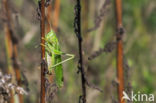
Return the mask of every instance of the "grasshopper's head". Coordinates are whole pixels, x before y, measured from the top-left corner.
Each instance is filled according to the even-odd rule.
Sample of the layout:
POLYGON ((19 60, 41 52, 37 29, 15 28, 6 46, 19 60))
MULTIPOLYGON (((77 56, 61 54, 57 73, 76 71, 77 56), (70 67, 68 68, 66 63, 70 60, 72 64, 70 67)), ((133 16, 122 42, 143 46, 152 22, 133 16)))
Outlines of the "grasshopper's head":
POLYGON ((50 44, 56 44, 58 41, 56 36, 53 30, 52 30, 47 34, 45 36, 45 41, 50 44))

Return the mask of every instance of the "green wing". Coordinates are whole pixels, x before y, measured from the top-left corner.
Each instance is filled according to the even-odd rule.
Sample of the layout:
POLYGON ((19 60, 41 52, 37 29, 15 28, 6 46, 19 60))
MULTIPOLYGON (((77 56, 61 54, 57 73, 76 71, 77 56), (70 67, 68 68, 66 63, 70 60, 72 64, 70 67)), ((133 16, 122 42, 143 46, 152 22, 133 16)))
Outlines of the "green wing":
MULTIPOLYGON (((62 64, 61 64, 57 66, 56 66, 54 70, 55 72, 55 76, 56 84, 58 87, 62 87, 63 85, 63 73, 62 64)), ((62 55, 55 55, 55 64, 60 63, 62 61, 61 56, 62 55)))

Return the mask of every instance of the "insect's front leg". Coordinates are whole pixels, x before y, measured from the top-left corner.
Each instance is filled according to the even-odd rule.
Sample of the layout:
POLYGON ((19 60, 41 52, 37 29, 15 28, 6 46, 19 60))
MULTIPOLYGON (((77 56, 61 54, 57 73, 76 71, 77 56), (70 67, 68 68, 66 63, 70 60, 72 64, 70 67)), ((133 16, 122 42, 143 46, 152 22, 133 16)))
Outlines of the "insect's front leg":
MULTIPOLYGON (((50 69, 48 68, 51 68, 51 66, 48 66, 47 60, 44 58, 43 60, 42 58, 42 63, 44 63, 45 67, 45 74, 52 75, 52 72, 48 70, 50 69)), ((43 44, 39 44, 45 47, 46 51, 47 52, 48 52, 52 53, 50 49, 47 45, 43 44)), ((42 39, 43 39, 43 38, 42 37, 42 39)))
POLYGON ((46 74, 51 75, 53 74, 51 70, 50 72, 48 68, 47 67, 46 74))

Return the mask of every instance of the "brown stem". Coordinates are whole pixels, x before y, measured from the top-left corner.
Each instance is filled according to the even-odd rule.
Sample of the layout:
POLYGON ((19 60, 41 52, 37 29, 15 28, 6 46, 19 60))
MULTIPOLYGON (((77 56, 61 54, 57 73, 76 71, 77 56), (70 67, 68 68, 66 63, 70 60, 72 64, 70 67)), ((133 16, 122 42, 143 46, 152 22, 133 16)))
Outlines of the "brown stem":
MULTIPOLYGON (((12 62, 11 64, 12 51, 11 38, 10 39, 9 29, 7 25, 5 25, 5 41, 6 47, 5 45, 6 49, 7 61, 8 69, 8 73, 13 74, 11 75, 15 74, 13 72, 12 64, 11 66, 12 62)), ((13 91, 10 92, 11 96, 10 94, 11 97, 9 101, 10 103, 14 103, 14 100, 13 91)))
POLYGON ((48 25, 47 30, 46 28, 47 32, 46 30, 47 34, 50 30, 52 28, 50 26, 52 22, 52 5, 49 5, 47 9, 48 10, 47 17, 47 21, 49 22, 48 25))
MULTIPOLYGON (((45 7, 44 3, 45 5, 45 0, 41 0, 41 18, 40 22, 41 36, 41 44, 44 44, 45 44, 45 40, 42 38, 45 38, 45 7)), ((40 103, 45 103, 45 65, 42 61, 41 66, 41 90, 40 99, 41 97, 40 103)), ((41 61, 45 60, 45 47, 42 45, 41 46, 41 61)))
POLYGON ((60 0, 56 0, 55 3, 54 7, 55 9, 54 8, 53 19, 53 27, 56 33, 57 30, 58 24, 59 15, 60 5, 60 0))
POLYGON ((126 101, 122 100, 124 87, 124 82, 123 67, 123 45, 122 38, 124 31, 123 32, 122 21, 122 0, 116 0, 115 4, 116 6, 116 10, 115 8, 116 14, 116 24, 117 32, 116 36, 117 40, 117 72, 118 84, 119 82, 118 87, 118 99, 119 103, 126 103, 124 102, 126 101))
POLYGON ((52 27, 55 32, 57 32, 58 24, 59 18, 60 4, 60 0, 56 0, 55 3, 53 13, 52 10, 52 5, 49 5, 48 8, 48 12, 47 16, 48 22, 49 22, 47 31, 49 32, 50 30, 51 29, 49 24, 52 24, 52 27))
MULTIPOLYGON (((16 79, 19 87, 20 86, 22 85, 21 82, 21 75, 19 66, 17 60, 17 44, 13 44, 13 66, 15 71, 16 79)), ((23 103, 23 95, 21 94, 19 94, 19 102, 22 103, 23 103)))
MULTIPOLYGON (((14 73, 12 72, 15 72, 17 82, 20 87, 21 85, 21 81, 20 83, 21 78, 19 66, 17 62, 17 39, 14 34, 13 31, 13 29, 11 23, 12 22, 11 19, 11 14, 9 9, 8 2, 7 0, 3 0, 4 8, 4 12, 6 17, 6 21, 7 21, 5 26, 6 30, 5 28, 6 38, 6 44, 8 59, 9 72, 11 72, 12 76, 14 73), (14 69, 14 71, 10 69, 12 69, 12 65, 14 69)), ((19 102, 22 103, 23 103, 23 95, 19 94, 19 102)), ((13 103, 14 103, 13 95, 12 93, 14 92, 11 92, 11 97, 12 95, 10 102, 13 103)))

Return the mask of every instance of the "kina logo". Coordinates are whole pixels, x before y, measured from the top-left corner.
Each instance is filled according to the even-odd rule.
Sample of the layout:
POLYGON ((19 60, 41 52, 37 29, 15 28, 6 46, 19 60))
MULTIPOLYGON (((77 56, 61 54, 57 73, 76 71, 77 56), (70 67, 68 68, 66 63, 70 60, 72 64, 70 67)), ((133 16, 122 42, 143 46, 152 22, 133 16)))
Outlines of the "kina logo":
POLYGON ((134 101, 138 101, 144 103, 145 101, 148 102, 153 102, 154 100, 154 94, 144 94, 146 93, 142 94, 140 93, 142 92, 135 93, 132 91, 131 90, 131 95, 130 96, 124 91, 123 90, 123 95, 122 100, 134 101))

